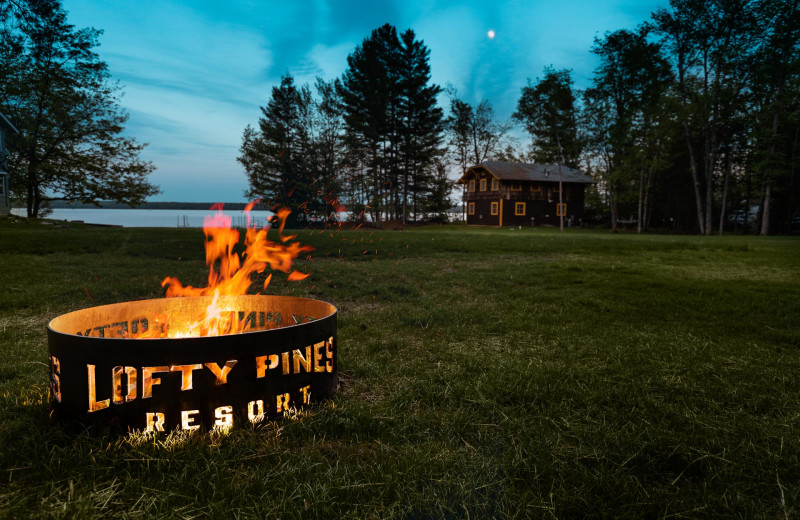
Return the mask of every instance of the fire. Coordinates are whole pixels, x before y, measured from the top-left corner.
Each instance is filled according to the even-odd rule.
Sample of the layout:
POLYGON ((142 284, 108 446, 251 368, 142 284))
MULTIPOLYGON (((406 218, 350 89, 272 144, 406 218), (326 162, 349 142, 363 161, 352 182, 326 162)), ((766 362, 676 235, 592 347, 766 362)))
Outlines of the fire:
MULTIPOLYGON (((279 242, 273 242, 267 238, 268 227, 259 229, 252 225, 249 213, 258 201, 246 205, 247 225, 244 241, 244 250, 241 255, 234 251, 240 240, 240 232, 231 227, 232 219, 222 213, 222 204, 214 204, 211 209, 218 212, 204 219, 206 262, 209 268, 208 283, 206 287, 185 286, 176 278, 167 276, 162 282, 162 286, 167 288, 166 297, 197 296, 214 296, 206 310, 204 318, 196 322, 179 323, 167 316, 159 316, 154 319, 154 326, 132 337, 139 338, 214 336, 239 332, 243 329, 234 311, 220 306, 218 300, 220 296, 234 296, 245 295, 253 284, 252 274, 264 272, 267 268, 288 273, 288 281, 302 280, 310 275, 292 269, 293 262, 301 253, 311 251, 313 247, 299 244, 295 239, 296 235, 283 235, 284 227, 290 210, 283 208, 276 212, 279 242)), ((263 290, 267 288, 273 276, 270 272, 263 284, 263 290)))

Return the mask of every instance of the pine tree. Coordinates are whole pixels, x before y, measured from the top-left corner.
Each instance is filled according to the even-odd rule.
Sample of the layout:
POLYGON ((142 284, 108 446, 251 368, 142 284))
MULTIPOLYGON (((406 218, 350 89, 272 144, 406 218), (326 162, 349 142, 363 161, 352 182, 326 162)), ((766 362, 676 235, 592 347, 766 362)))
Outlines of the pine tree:
POLYGON ((315 138, 315 146, 317 157, 318 180, 316 193, 316 197, 322 204, 322 208, 326 220, 331 221, 335 220, 344 207, 340 200, 343 190, 342 172, 350 169, 352 158, 348 153, 341 100, 338 94, 339 80, 327 82, 317 77, 316 88, 319 100, 316 106, 316 125, 318 129, 315 138))
POLYGON ((397 86, 394 81, 397 68, 397 52, 400 46, 394 26, 387 24, 372 32, 371 36, 363 41, 348 58, 348 68, 343 75, 339 92, 344 107, 345 121, 355 145, 362 146, 367 156, 367 168, 371 183, 367 204, 371 207, 374 220, 379 223, 384 212, 388 210, 387 197, 391 182, 394 158, 392 152, 396 144, 396 129, 392 117, 397 110, 397 86))
MULTIPOLYGON (((408 203, 412 206, 414 221, 418 218, 420 197, 424 197, 441 185, 434 182, 435 176, 431 174, 437 169, 437 159, 442 153, 444 122, 442 110, 437 105, 437 96, 443 90, 437 85, 429 85, 430 77, 429 51, 423 42, 415 39, 415 33, 410 29, 402 34, 402 72, 401 81, 402 95, 401 154, 403 158, 403 206, 401 214, 404 221, 408 218, 408 203)), ((446 202, 437 202, 431 210, 435 212, 440 210, 439 205, 446 202)), ((433 199, 441 201, 441 197, 433 199)))
POLYGON ((238 160, 245 168, 250 187, 246 195, 252 198, 261 198, 266 204, 289 207, 292 211, 292 223, 306 220, 311 216, 317 216, 321 210, 316 190, 316 178, 317 158, 313 145, 311 129, 314 106, 309 86, 297 88, 291 75, 287 74, 282 77, 280 86, 273 87, 271 97, 266 107, 262 107, 258 131, 249 126, 245 130, 238 160))
POLYGON ((429 51, 423 42, 415 40, 414 31, 408 30, 399 39, 395 27, 387 24, 372 32, 348 58, 348 68, 343 75, 339 89, 351 146, 355 155, 364 157, 366 173, 370 181, 366 203, 370 206, 373 219, 379 223, 384 217, 408 219, 410 205, 416 218, 418 195, 429 190, 436 157, 441 147, 442 112, 436 105, 436 97, 441 90, 437 85, 428 85, 430 78, 429 51))

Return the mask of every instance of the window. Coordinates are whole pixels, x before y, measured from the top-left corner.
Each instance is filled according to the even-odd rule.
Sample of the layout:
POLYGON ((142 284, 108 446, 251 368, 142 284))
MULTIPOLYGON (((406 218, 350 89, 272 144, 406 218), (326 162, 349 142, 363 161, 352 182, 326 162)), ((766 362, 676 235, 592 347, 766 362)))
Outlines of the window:
POLYGON ((511 190, 514 191, 520 191, 522 190, 522 186, 521 182, 513 182, 511 185, 511 190))
POLYGON ((531 183, 530 187, 530 191, 533 192, 541 192, 542 190, 542 188, 540 184, 536 183, 531 183))
POLYGON ((491 215, 498 215, 499 213, 499 202, 491 202, 491 215))
POLYGON ((561 217, 562 216, 566 216, 566 206, 568 206, 564 203, 558 203, 557 206, 557 216, 561 217))
POLYGON ((485 179, 481 179, 480 182, 480 191, 486 191, 487 184, 487 180, 485 179))
POLYGON ((493 178, 491 184, 491 190, 494 191, 498 191, 499 189, 499 179, 493 178))
POLYGON ((468 189, 469 192, 475 192, 475 180, 470 180, 468 186, 469 186, 468 189))
POLYGON ((475 213, 475 204, 474 202, 470 202, 469 204, 468 202, 468 215, 474 215, 475 213))
POLYGON ((524 216, 526 213, 526 203, 524 202, 516 202, 515 205, 515 215, 518 216, 524 216))

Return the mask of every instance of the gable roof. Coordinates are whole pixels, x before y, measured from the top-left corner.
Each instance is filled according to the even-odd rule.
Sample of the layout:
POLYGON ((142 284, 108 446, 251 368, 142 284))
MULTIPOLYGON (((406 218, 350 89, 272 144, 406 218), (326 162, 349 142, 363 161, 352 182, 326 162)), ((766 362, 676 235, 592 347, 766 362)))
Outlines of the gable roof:
MULTIPOLYGON (((559 166, 555 164, 537 164, 494 161, 487 161, 478 165, 470 167, 458 182, 467 182, 467 177, 478 168, 483 168, 498 179, 513 181, 559 181, 559 166)), ((563 182, 590 184, 595 183, 593 179, 578 170, 561 165, 561 170, 563 182)))
POLYGON ((1 113, 3 112, 0 112, 0 126, 5 127, 8 131, 16 133, 18 133, 18 131, 13 125, 6 117, 6 116, 1 113))

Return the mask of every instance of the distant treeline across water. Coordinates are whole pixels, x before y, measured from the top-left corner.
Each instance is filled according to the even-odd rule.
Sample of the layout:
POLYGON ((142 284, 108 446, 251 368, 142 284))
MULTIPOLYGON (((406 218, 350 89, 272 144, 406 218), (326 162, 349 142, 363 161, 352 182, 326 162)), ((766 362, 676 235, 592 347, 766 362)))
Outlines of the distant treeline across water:
MULTIPOLYGON (((89 204, 57 200, 49 202, 49 207, 53 209, 123 209, 156 210, 160 209, 171 210, 208 210, 216 202, 146 202, 136 207, 112 201, 99 201, 99 206, 93 204, 89 204)), ((235 210, 242 211, 246 207, 247 203, 243 202, 225 202, 223 207, 227 210, 235 210)), ((255 210, 268 210, 263 205, 259 204, 254 207, 255 210)))
MULTIPOLYGON (((130 227, 203 227, 206 216, 214 214, 209 208, 211 204, 200 209, 184 208, 163 209, 159 208, 142 208, 134 209, 122 207, 118 208, 99 208, 91 206, 77 207, 52 208, 52 212, 45 216, 46 219, 76 222, 83 222, 87 224, 130 227)), ((231 218, 232 227, 243 228, 247 226, 249 217, 251 225, 261 228, 269 226, 268 218, 274 214, 268 211, 260 210, 254 210, 248 215, 243 212, 245 204, 239 204, 240 208, 231 207, 226 204, 223 213, 231 218)), ((23 208, 13 208, 12 215, 24 216, 27 211, 23 208)))

